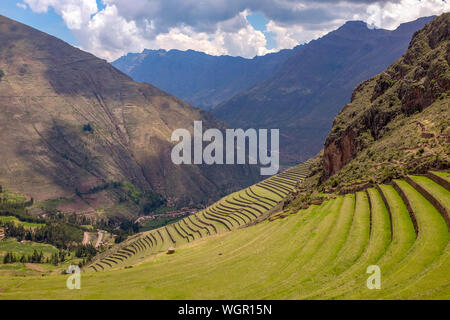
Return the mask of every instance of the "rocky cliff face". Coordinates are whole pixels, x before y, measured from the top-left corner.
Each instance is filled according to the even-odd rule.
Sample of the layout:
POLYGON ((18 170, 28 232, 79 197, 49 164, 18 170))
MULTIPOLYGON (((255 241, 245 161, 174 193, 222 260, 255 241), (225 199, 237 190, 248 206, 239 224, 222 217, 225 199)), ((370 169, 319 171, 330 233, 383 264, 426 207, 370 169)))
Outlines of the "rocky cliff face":
POLYGON ((351 128, 345 132, 342 138, 338 140, 331 141, 325 148, 323 163, 324 170, 327 175, 331 175, 335 173, 341 169, 344 165, 351 161, 354 156, 358 151, 359 147, 355 141, 356 134, 351 128))
POLYGON ((356 155, 373 142, 380 139, 389 132, 388 126, 392 121, 419 113, 439 99, 446 99, 446 93, 450 88, 450 12, 436 18, 421 30, 415 33, 407 51, 403 56, 384 72, 357 86, 353 93, 351 103, 345 106, 335 119, 330 133, 325 143, 323 166, 325 178, 334 174, 353 159, 356 155))
POLYGON ((121 207, 124 198, 112 188, 118 182, 131 183, 142 192, 157 192, 175 204, 184 205, 210 201, 228 192, 252 183, 257 179, 256 171, 244 166, 177 166, 171 163, 170 154, 172 143, 170 139, 173 130, 180 128, 192 129, 194 120, 203 120, 205 127, 224 128, 223 124, 206 113, 148 84, 135 82, 106 62, 48 35, 4 17, 0 16, 0 67, 2 74, 0 81, 0 185, 33 197, 38 201, 64 197, 81 204, 72 210, 102 210, 112 208, 121 213, 129 209, 121 207))

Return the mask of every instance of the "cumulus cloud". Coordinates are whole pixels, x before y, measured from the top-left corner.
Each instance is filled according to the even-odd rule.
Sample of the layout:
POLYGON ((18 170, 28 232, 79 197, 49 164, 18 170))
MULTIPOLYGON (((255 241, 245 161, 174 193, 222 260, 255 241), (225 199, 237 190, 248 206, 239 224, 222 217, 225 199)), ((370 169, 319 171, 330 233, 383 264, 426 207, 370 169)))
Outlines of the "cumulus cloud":
POLYGON ((224 21, 219 22, 214 30, 203 31, 187 24, 179 24, 172 27, 163 32, 159 32, 154 21, 145 16, 142 20, 128 20, 122 16, 114 4, 95 14, 84 28, 73 31, 76 36, 83 41, 81 45, 84 49, 108 60, 113 60, 129 52, 139 52, 145 49, 178 49, 182 50, 193 49, 215 55, 230 55, 251 57, 269 52, 266 48, 266 39, 263 33, 250 26, 245 18, 246 11, 240 13, 236 16, 224 21))
POLYGON ((264 33, 253 28, 246 19, 247 14, 260 12, 269 20, 266 28, 275 38, 277 46, 274 50, 293 47, 298 44, 317 38, 338 27, 348 20, 362 20, 382 28, 393 29, 401 23, 421 17, 439 14, 450 10, 449 3, 442 0, 300 0, 135 0, 102 0, 105 8, 99 9, 95 0, 23 0, 34 12, 46 12, 50 6, 63 18, 68 27, 80 41, 82 48, 108 60, 113 60, 129 52, 139 52, 145 49, 192 49, 216 55, 226 54, 251 57, 269 52, 266 48, 267 43, 264 33))
POLYGON ((45 13, 48 11, 49 7, 53 7, 56 13, 62 16, 62 17, 69 29, 77 30, 83 28, 88 23, 90 19, 92 14, 95 14, 98 10, 96 0, 23 0, 34 12, 41 13, 45 13))
POLYGON ((361 17, 368 23, 388 29, 395 29, 401 23, 407 22, 418 18, 419 17, 437 15, 441 14, 441 13, 450 11, 450 2, 439 0, 429 0, 425 1, 409 0, 401 0, 403 1, 394 2, 374 3, 368 6, 366 12, 366 16, 361 17))

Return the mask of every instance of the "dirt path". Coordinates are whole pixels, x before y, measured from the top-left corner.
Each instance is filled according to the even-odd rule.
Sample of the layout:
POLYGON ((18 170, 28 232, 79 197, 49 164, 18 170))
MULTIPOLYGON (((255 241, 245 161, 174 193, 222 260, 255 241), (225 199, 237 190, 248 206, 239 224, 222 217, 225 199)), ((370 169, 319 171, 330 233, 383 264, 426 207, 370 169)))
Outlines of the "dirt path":
POLYGON ((95 248, 98 248, 101 244, 102 239, 103 237, 103 233, 102 231, 98 231, 98 236, 95 246, 95 248))
POLYGON ((88 243, 89 239, 89 232, 84 232, 84 234, 82 244, 85 245, 88 243))

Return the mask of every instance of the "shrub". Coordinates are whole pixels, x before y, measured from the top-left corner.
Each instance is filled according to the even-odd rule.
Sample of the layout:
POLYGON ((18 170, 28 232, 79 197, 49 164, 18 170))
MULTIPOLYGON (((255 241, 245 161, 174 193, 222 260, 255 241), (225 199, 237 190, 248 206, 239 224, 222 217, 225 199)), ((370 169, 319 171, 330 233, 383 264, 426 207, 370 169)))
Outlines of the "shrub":
POLYGON ((382 182, 385 183, 390 182, 395 176, 395 170, 392 168, 387 168, 386 166, 383 170, 382 175, 382 182))
POLYGON ((90 123, 87 124, 83 126, 83 131, 91 133, 93 132, 93 129, 90 123))
POLYGON ((333 188, 338 186, 338 182, 335 178, 332 182, 332 184, 331 184, 333 188))

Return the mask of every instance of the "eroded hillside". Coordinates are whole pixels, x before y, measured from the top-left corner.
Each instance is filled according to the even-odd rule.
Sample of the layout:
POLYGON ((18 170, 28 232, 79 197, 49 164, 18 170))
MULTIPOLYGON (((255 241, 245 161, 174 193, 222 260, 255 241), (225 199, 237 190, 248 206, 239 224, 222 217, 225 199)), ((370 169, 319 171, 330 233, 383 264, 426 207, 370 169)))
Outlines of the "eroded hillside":
POLYGON ((0 106, 2 110, 0 117, 0 183, 9 189, 18 191, 39 201, 52 198, 66 197, 75 201, 70 210, 81 211, 109 208, 111 214, 126 214, 136 210, 123 205, 123 194, 116 187, 121 183, 130 183, 143 192, 153 192, 161 194, 174 204, 205 203, 257 180, 251 169, 243 166, 206 167, 196 166, 176 166, 171 163, 170 156, 172 131, 178 128, 192 129, 194 120, 203 120, 205 127, 224 128, 223 124, 207 114, 148 84, 136 83, 106 62, 48 35, 9 19, 0 16, 0 106))

